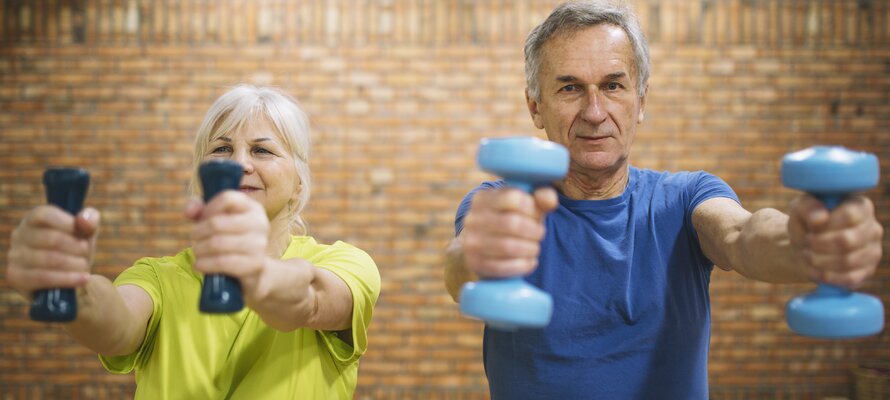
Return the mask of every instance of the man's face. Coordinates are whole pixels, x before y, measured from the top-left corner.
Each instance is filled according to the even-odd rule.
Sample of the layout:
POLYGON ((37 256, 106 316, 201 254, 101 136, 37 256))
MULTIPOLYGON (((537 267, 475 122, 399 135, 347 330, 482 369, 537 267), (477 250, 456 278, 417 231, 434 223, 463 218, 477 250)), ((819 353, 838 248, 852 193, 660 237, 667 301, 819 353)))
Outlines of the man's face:
POLYGON ((538 79, 540 87, 540 100, 527 98, 529 110, 536 127, 544 130, 551 141, 562 144, 570 150, 571 170, 582 173, 612 172, 626 165, 637 125, 643 121, 645 96, 638 96, 633 50, 627 37, 621 28, 608 24, 601 24, 570 34, 562 34, 554 37, 544 44, 538 79))

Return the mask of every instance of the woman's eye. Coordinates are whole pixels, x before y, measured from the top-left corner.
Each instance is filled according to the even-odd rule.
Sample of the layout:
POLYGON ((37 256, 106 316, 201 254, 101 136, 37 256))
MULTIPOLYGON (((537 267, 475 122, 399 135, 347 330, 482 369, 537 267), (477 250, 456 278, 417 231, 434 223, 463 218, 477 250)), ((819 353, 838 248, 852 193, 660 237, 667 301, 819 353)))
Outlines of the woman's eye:
POLYGON ((220 146, 215 148, 214 148, 211 153, 217 154, 218 153, 222 153, 231 152, 231 147, 229 146, 220 146))
POLYGON ((265 154, 273 154, 272 152, 264 148, 259 147, 254 150, 256 153, 265 154))

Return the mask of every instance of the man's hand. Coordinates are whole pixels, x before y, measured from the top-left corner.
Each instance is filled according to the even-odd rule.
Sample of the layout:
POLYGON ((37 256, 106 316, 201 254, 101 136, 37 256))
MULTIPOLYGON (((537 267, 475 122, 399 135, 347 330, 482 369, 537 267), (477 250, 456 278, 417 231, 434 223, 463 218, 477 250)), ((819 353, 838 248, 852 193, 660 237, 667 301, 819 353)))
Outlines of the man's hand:
POLYGON ((534 197, 516 189, 506 189, 484 190, 476 193, 464 221, 464 227, 459 237, 463 250, 466 268, 481 278, 498 278, 528 275, 537 267, 540 243, 545 234, 544 217, 558 206, 558 196, 553 188, 542 188, 535 191, 534 197))
POLYGON ((850 196, 833 210, 829 211, 822 202, 809 195, 803 195, 792 201, 789 212, 788 228, 792 245, 803 261, 810 277, 817 281, 844 287, 852 290, 861 286, 865 280, 874 274, 882 256, 882 245, 883 229, 876 219, 874 212, 874 206, 870 199, 861 195, 850 196))

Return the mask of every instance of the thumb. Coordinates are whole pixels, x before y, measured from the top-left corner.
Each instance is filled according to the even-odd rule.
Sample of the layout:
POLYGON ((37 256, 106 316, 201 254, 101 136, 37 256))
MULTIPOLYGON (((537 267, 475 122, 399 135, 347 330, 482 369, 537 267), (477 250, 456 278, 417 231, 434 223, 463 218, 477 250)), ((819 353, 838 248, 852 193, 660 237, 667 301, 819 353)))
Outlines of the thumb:
POLYGON ((537 209, 542 214, 548 213, 556 209, 559 203, 558 196, 555 190, 551 187, 543 187, 535 190, 533 194, 537 209))
POLYGON ((77 214, 75 221, 74 232, 77 237, 86 238, 92 238, 98 234, 101 218, 99 211, 91 207, 87 207, 77 214))
POLYGON ((204 207, 204 203, 200 198, 196 197, 191 197, 186 205, 184 213, 186 217, 193 221, 197 221, 200 217, 203 211, 204 207))

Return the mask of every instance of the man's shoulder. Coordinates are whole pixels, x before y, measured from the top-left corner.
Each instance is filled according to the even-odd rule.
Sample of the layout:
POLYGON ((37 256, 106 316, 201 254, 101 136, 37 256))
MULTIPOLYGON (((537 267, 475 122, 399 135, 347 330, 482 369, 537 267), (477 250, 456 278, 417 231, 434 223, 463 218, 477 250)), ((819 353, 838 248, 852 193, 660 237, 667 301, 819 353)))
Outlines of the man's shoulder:
POLYGON ((636 168, 632 167, 636 174, 638 181, 647 186, 658 186, 666 188, 673 187, 686 187, 701 180, 717 178, 712 174, 702 170, 695 171, 679 170, 681 171, 658 170, 642 168, 636 168))

